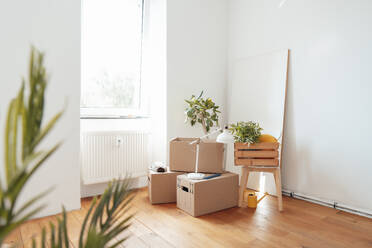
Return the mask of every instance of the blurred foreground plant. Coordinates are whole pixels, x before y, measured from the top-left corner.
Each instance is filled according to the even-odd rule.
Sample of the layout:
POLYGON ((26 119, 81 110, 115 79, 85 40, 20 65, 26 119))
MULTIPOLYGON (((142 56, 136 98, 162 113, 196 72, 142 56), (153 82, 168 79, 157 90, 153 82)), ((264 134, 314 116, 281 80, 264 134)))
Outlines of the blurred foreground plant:
MULTIPOLYGON (((22 81, 21 87, 17 95, 9 104, 5 130, 4 171, 5 175, 0 175, 0 248, 6 237, 23 223, 31 218, 46 206, 37 202, 51 190, 49 189, 36 195, 22 205, 17 204, 20 195, 26 184, 34 174, 57 149, 62 143, 58 143, 48 150, 37 150, 38 146, 55 125, 62 115, 64 110, 57 113, 46 125, 42 127, 44 109, 45 91, 47 84, 47 76, 43 61, 44 55, 32 47, 31 53, 28 78, 29 94, 28 99, 25 99, 25 80, 22 81)), ((85 219, 81 229, 79 247, 116 247, 126 239, 115 240, 116 236, 128 227, 131 216, 127 214, 133 195, 129 184, 130 180, 127 178, 121 181, 115 181, 109 185, 99 202, 94 199, 85 219)), ((47 237, 46 230, 43 230, 40 244, 34 242, 33 246, 50 247, 69 247, 69 241, 66 222, 67 222, 66 214, 63 209, 63 215, 58 221, 58 226, 50 225, 50 237, 47 237)))

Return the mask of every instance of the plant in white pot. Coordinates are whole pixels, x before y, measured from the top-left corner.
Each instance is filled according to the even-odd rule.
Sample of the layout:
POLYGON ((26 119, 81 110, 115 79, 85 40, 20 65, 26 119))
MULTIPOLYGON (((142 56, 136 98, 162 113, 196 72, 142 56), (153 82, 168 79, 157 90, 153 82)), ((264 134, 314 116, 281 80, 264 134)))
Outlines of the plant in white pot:
POLYGON ((201 124, 203 129, 204 134, 208 134, 213 126, 218 126, 218 121, 219 117, 218 114, 222 112, 219 111, 219 106, 216 105, 211 98, 203 98, 203 90, 198 97, 192 95, 190 99, 184 101, 188 104, 186 110, 185 109, 186 118, 185 122, 189 122, 192 127, 197 123, 201 124))

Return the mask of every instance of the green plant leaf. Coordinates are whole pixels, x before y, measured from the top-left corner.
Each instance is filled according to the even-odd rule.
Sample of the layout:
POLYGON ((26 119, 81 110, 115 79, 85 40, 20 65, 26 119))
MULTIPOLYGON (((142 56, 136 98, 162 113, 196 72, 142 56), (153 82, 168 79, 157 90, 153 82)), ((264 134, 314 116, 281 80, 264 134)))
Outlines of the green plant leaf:
POLYGON ((35 138, 32 143, 31 146, 31 150, 33 151, 34 149, 43 139, 50 131, 54 126, 56 123, 60 118, 64 112, 64 110, 58 112, 48 123, 35 138))

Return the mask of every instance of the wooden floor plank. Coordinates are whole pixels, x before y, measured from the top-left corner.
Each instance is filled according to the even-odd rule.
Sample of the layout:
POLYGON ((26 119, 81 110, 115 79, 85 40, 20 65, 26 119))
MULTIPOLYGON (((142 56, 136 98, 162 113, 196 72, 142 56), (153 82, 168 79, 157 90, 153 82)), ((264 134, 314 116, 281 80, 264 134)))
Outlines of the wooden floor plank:
MULTIPOLYGON (((148 248, 152 246, 147 245, 142 239, 133 234, 131 235, 130 235, 128 239, 123 243, 123 247, 128 248, 148 248)), ((163 246, 161 247, 165 247, 167 246, 163 246)))
MULTIPOLYGON (((276 197, 269 196, 259 203, 258 209, 250 209, 237 207, 195 218, 178 209, 175 204, 167 204, 153 205, 149 203, 146 189, 137 190, 137 194, 132 204, 131 213, 135 213, 129 229, 120 234, 113 242, 123 238, 128 237, 121 247, 134 247, 138 248, 159 247, 165 248, 174 247, 278 247, 282 248, 303 247, 345 248, 354 247, 359 248, 372 247, 372 220, 364 217, 355 215, 315 204, 283 196, 284 212, 278 212, 276 197)), ((6 239, 10 242, 19 242, 26 247, 30 247, 32 237, 36 237, 47 223, 56 221, 56 215, 28 222, 6 239)), ((82 209, 68 213, 68 223, 69 235, 72 243, 76 248, 82 222, 93 198, 86 198, 81 201, 82 209)))
POLYGON ((36 220, 31 220, 27 222, 20 227, 20 231, 23 243, 23 247, 26 248, 31 248, 33 243, 33 241, 34 239, 37 245, 41 244, 41 237, 42 229, 40 225, 40 219, 34 219, 36 220))
MULTIPOLYGON (((77 248, 79 243, 80 232, 81 228, 81 222, 79 222, 77 218, 74 215, 74 213, 70 212, 68 213, 67 214, 67 226, 68 234, 70 241, 72 244, 74 248, 77 248)), ((75 211, 77 211, 76 209, 75 211)))
POLYGON ((23 248, 23 243, 21 235, 20 229, 16 229, 9 235, 7 237, 4 242, 7 245, 9 245, 9 247, 14 247, 23 248))

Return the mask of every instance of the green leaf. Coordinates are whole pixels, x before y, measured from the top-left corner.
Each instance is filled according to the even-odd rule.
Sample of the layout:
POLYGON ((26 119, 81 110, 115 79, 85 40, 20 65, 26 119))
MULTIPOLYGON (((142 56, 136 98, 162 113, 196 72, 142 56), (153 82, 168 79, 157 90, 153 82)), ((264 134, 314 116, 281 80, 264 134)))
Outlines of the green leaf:
POLYGON ((64 112, 64 110, 63 110, 59 112, 58 112, 48 123, 36 137, 31 145, 31 152, 37 146, 50 131, 54 126, 56 123, 60 118, 64 112))
POLYGON ((16 170, 16 162, 14 158, 15 154, 16 154, 14 150, 15 148, 14 143, 13 145, 15 138, 16 140, 16 132, 14 131, 16 123, 15 122, 14 124, 16 112, 15 114, 15 109, 16 99, 12 100, 9 106, 8 111, 5 135, 5 169, 6 181, 8 184, 16 170))
POLYGON ((20 216, 21 214, 35 203, 46 195, 51 192, 52 189, 49 189, 42 192, 33 197, 21 206, 21 208, 17 210, 18 211, 14 214, 15 218, 16 216, 20 216))
MULTIPOLYGON (((207 128, 208 127, 212 127, 213 126, 213 122, 209 119, 206 119, 207 128)), ((208 129, 208 131, 209 131, 209 130, 208 129)))
MULTIPOLYGON (((79 247, 105 247, 114 240, 116 236, 120 234, 124 230, 128 228, 130 219, 133 217, 130 215, 122 219, 120 218, 125 215, 129 208, 128 207, 134 196, 129 189, 130 186, 128 178, 122 181, 112 181, 101 197, 100 201, 97 205, 94 200, 84 220, 82 229, 80 234, 79 247), (88 222, 89 224, 86 240, 84 242, 83 236, 88 222), (106 219, 102 218, 104 211, 106 214, 106 219)), ((113 245, 117 246, 126 239, 122 239, 113 245)))

